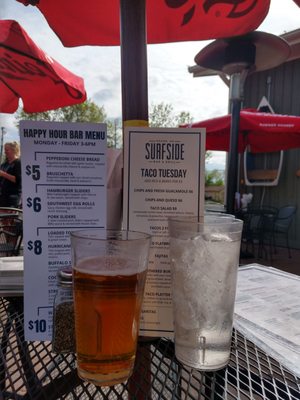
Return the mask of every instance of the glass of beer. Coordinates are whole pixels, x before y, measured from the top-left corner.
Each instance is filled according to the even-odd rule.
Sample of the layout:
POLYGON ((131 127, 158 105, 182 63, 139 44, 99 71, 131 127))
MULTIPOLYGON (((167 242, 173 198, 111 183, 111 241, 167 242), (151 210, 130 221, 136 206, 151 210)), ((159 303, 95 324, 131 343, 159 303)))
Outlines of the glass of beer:
POLYGON ((148 263, 148 258, 151 236, 145 233, 129 231, 119 231, 91 229, 71 232, 71 241, 73 268, 75 325, 77 364, 78 373, 81 378, 99 386, 111 386, 126 381, 132 374, 135 358, 139 328, 139 323, 148 263))

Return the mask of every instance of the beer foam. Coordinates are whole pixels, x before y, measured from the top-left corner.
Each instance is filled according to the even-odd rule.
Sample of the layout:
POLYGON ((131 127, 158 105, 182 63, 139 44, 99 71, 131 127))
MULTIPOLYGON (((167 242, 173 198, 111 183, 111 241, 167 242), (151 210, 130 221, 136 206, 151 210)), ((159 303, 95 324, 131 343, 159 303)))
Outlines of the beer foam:
POLYGON ((94 275, 102 275, 113 276, 122 275, 129 276, 146 270, 147 266, 147 263, 138 263, 138 261, 134 259, 131 259, 114 256, 106 256, 104 257, 88 257, 84 259, 74 266, 72 267, 77 271, 94 275))

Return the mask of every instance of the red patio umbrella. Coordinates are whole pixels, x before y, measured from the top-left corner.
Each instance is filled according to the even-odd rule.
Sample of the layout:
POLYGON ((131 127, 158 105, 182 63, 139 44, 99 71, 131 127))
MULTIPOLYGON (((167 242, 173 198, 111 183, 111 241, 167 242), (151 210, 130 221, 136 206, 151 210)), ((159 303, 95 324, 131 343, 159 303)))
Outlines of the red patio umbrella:
POLYGON ((72 73, 40 49, 33 41, 22 27, 16 21, 10 20, 0 20, 0 112, 7 113, 12 113, 16 111, 19 105, 19 99, 23 100, 24 111, 29 113, 40 112, 81 103, 86 100, 86 94, 82 78, 72 73))
POLYGON ((43 14, 51 27, 65 46, 92 45, 121 45, 122 91, 123 121, 137 120, 148 121, 147 56, 146 43, 161 43, 181 41, 201 40, 239 35, 255 29, 261 24, 269 10, 270 0, 242 0, 234 1, 212 0, 98 0, 86 0, 84 3, 80 0, 16 0, 27 5, 36 5, 43 14))
MULTIPOLYGON (((234 1, 210 0, 146 0, 147 44, 186 41, 203 40, 240 35, 253 30, 257 28, 267 15, 269 8, 270 0, 255 1, 251 0, 234 1)), ((26 5, 36 5, 46 18, 50 26, 65 46, 94 45, 120 45, 120 18, 123 6, 128 7, 129 3, 133 4, 138 16, 138 9, 143 2, 134 0, 86 0, 83 5, 82 0, 16 0, 26 5)))
MULTIPOLYGON (((283 115, 259 112, 253 109, 245 109, 240 112, 238 147, 239 152, 243 152, 249 144, 251 152, 255 153, 262 152, 271 152, 296 148, 300 148, 300 116, 283 115)), ((189 124, 184 127, 201 127, 206 128, 206 150, 229 151, 230 139, 231 115, 227 115, 189 124)))

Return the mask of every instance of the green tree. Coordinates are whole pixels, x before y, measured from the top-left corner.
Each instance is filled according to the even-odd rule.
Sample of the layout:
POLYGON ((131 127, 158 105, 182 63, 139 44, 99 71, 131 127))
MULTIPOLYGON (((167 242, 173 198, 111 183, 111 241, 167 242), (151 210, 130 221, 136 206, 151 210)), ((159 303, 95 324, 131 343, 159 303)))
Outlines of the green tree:
POLYGON ((211 160, 212 155, 213 155, 211 151, 206 151, 205 155, 205 159, 207 162, 210 158, 211 160))
MULTIPOLYGON (((194 121, 190 113, 191 112, 182 111, 177 114, 174 114, 174 109, 172 105, 162 102, 158 104, 152 104, 150 108, 149 115, 149 126, 154 127, 177 127, 186 124, 190 124, 194 121)), ((206 151, 205 156, 206 162, 212 155, 211 151, 206 151)))
POLYGON ((176 126, 180 126, 186 124, 191 124, 193 120, 190 113, 185 111, 181 111, 180 113, 175 116, 175 118, 176 126))
POLYGON ((22 110, 16 113, 17 125, 21 119, 27 119, 35 121, 44 120, 48 121, 83 122, 93 122, 98 123, 106 121, 107 116, 103 106, 101 107, 97 106, 93 101, 88 100, 83 103, 71 106, 64 107, 53 110, 43 112, 35 113, 27 113, 22 110))
POLYGON ((185 111, 181 111, 181 112, 175 115, 173 105, 162 102, 158 104, 151 104, 149 115, 149 126, 154 127, 177 127, 182 124, 187 124, 192 122, 192 118, 190 113, 185 111))
POLYGON ((106 121, 108 128, 108 135, 107 139, 108 147, 118 148, 122 148, 123 146, 122 122, 121 118, 116 118, 114 119, 110 119, 106 120, 106 121))
POLYGON ((208 186, 220 186, 224 185, 224 179, 223 172, 215 169, 214 170, 208 171, 205 172, 205 185, 208 186))

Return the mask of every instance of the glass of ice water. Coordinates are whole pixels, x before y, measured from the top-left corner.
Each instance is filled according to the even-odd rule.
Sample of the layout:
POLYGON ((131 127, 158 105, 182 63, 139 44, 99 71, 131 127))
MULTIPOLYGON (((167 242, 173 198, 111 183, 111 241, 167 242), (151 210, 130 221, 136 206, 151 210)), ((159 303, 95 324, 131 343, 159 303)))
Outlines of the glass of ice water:
POLYGON ((233 317, 242 228, 243 222, 226 215, 206 215, 200 219, 175 217, 169 218, 170 251, 172 278, 173 310, 175 339, 175 352, 177 359, 186 365, 197 369, 214 371, 225 367, 229 361, 233 321, 233 317))

